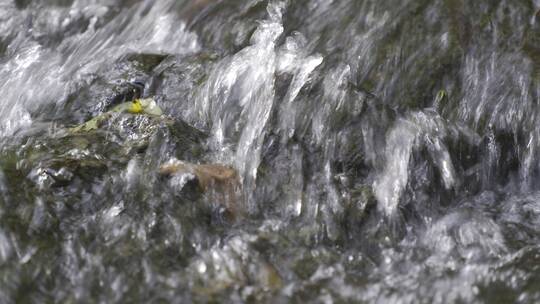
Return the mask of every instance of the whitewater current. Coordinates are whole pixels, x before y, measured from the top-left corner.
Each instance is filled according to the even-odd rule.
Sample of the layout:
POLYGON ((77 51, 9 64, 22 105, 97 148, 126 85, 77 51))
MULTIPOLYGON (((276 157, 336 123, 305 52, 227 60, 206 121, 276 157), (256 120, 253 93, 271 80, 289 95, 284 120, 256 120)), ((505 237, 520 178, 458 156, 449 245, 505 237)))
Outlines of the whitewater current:
POLYGON ((158 0, 0 0, 0 303, 186 303, 190 302, 259 303, 539 303, 540 297, 540 2, 535 0, 468 1, 462 0, 158 0), (138 98, 155 101, 163 116, 111 110, 138 98), (73 130, 88 121, 100 123, 82 132, 73 130))

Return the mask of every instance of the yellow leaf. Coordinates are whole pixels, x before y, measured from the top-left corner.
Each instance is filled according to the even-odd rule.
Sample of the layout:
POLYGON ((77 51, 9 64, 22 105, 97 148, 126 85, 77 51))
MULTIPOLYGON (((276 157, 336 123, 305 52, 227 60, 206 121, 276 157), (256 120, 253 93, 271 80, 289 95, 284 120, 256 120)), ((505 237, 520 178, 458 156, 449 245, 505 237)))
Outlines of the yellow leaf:
POLYGON ((135 114, 139 114, 143 112, 143 107, 139 99, 135 99, 131 104, 127 110, 130 113, 135 114))

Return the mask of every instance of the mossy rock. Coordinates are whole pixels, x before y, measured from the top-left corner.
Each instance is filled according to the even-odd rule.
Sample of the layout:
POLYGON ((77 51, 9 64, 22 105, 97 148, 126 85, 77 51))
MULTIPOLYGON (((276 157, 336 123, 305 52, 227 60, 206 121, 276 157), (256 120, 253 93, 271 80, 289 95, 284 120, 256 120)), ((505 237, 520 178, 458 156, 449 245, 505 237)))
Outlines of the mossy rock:
POLYGON ((172 155, 180 158, 189 160, 200 157, 203 152, 202 141, 205 135, 198 130, 181 121, 165 116, 138 114, 111 111, 100 115, 86 123, 74 128, 57 130, 52 136, 30 137, 23 139, 21 145, 14 145, 4 149, 1 154, 3 160, 0 166, 8 174, 27 178, 33 181, 41 189, 67 186, 77 182, 88 183, 99 179, 105 174, 113 174, 124 169, 128 162, 138 155, 144 155, 151 145, 163 147, 172 155))

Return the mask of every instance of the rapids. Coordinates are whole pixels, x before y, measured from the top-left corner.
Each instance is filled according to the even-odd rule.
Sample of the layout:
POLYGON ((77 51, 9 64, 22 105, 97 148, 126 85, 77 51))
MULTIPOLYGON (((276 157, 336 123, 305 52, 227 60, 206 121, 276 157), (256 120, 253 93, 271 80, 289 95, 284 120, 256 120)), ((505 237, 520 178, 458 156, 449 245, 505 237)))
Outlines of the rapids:
POLYGON ((539 303, 540 297, 540 1, 534 0, 121 0, 0 0, 0 303, 184 303, 191 302, 258 303, 539 303), (154 99, 164 116, 110 112, 115 106, 140 97, 154 99), (104 117, 92 131, 75 133, 72 128, 96 117, 104 117))

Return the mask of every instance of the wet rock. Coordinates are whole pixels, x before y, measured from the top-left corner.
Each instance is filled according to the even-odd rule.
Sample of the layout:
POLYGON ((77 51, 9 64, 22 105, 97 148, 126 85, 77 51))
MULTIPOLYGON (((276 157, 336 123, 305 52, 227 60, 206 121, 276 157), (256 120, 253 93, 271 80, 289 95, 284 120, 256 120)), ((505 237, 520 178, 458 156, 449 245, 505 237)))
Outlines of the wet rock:
POLYGON ((195 1, 190 1, 190 3, 181 10, 181 16, 189 23, 196 19, 202 14, 204 14, 204 11, 208 9, 214 4, 218 1, 215 0, 193 0, 195 1))
MULTIPOLYGON (((134 114, 129 112, 132 106, 122 104, 113 111, 107 112, 75 128, 55 130, 51 135, 38 138, 29 138, 23 141, 16 156, 20 161, 11 163, 3 162, 8 172, 15 173, 25 176, 35 184, 41 190, 72 185, 85 188, 104 175, 113 175, 121 170, 134 156, 150 153, 156 149, 161 149, 161 153, 189 160, 200 156, 203 150, 201 143, 204 134, 181 121, 164 116, 144 114, 146 110, 155 113, 161 112, 154 101, 145 100, 139 109, 143 114, 134 114)), ((7 152, 18 147, 13 147, 2 152, 3 155, 11 155, 7 152)))
POLYGON ((258 238, 250 235, 239 235, 231 238, 222 246, 215 246, 204 252, 189 265, 189 272, 192 276, 194 283, 194 291, 201 296, 213 298, 231 288, 238 288, 242 290, 242 297, 249 298, 255 298, 261 297, 263 292, 275 292, 283 287, 283 280, 275 267, 253 248, 253 244, 257 242, 258 238))
POLYGON ((118 149, 118 144, 107 142, 102 134, 95 134, 91 136, 86 135, 69 136, 54 138, 50 138, 43 140, 29 140, 23 145, 18 153, 22 160, 17 163, 17 168, 8 168, 17 171, 22 175, 25 175, 30 180, 41 190, 46 190, 52 187, 64 187, 69 185, 77 180, 84 184, 88 183, 104 174, 108 168, 114 166, 115 162, 115 156, 108 159, 104 156, 103 152, 110 151, 114 151, 118 149))
POLYGON ((163 113, 161 109, 157 104, 151 97, 146 99, 136 99, 131 102, 124 103, 117 106, 110 111, 99 115, 88 121, 76 127, 70 129, 70 132, 74 133, 81 132, 86 132, 98 129, 104 125, 104 123, 113 118, 114 114, 118 113, 144 114, 156 117, 161 116, 163 113))
POLYGON ((214 1, 217 2, 208 6, 209 1, 198 1, 193 7, 192 11, 201 10, 197 8, 205 6, 204 10, 191 20, 190 24, 190 28, 198 33, 203 40, 204 44, 212 48, 225 52, 237 51, 248 44, 250 36, 255 30, 258 24, 256 21, 264 19, 266 12, 267 1, 214 1), (226 24, 221 24, 215 23, 219 20, 223 21, 226 20, 226 24), (224 27, 229 29, 223 32, 224 27))
MULTIPOLYGON (((156 96, 160 96, 163 100, 163 110, 170 115, 177 116, 187 119, 190 118, 185 114, 192 112, 197 105, 193 103, 197 98, 202 86, 208 79, 209 75, 219 56, 212 52, 205 52, 187 56, 171 57, 166 58, 155 68, 153 77, 149 80, 148 89, 148 93, 156 96)), ((198 122, 194 121, 187 121, 193 124, 198 122)))
POLYGON ((89 75, 84 82, 79 83, 72 90, 64 102, 60 102, 55 106, 40 107, 35 113, 44 119, 49 120, 55 120, 60 119, 64 122, 80 123, 98 115, 103 112, 110 110, 122 103, 131 101, 145 96, 146 84, 147 80, 150 79, 153 69, 166 57, 165 55, 138 53, 130 53, 116 60, 112 67, 104 71, 89 75))
MULTIPOLYGON (((435 223, 426 233, 425 238, 426 245, 432 248, 435 253, 431 258, 436 260, 440 255, 444 257, 454 256, 458 256, 465 260, 485 261, 491 259, 496 258, 504 254, 508 250, 499 225, 491 219, 477 214, 470 210, 464 209, 457 212, 448 214, 435 223)), ((436 265, 439 262, 435 260, 436 265)))
POLYGON ((174 155, 179 155, 183 159, 189 159, 202 153, 202 147, 198 145, 205 136, 205 134, 197 129, 189 125, 181 120, 162 115, 163 112, 154 99, 150 98, 144 99, 137 99, 131 102, 123 103, 115 107, 109 111, 99 115, 88 121, 76 127, 69 129, 69 133, 74 134, 93 132, 106 132, 111 136, 111 140, 115 141, 127 148, 131 148, 144 149, 149 143, 154 135, 160 131, 170 138, 170 144, 176 148, 174 155), (189 153, 188 157, 185 153, 189 153))
POLYGON ((164 60, 168 56, 161 54, 139 53, 132 53, 124 56, 120 61, 125 61, 134 65, 138 69, 145 72, 149 73, 164 60))

